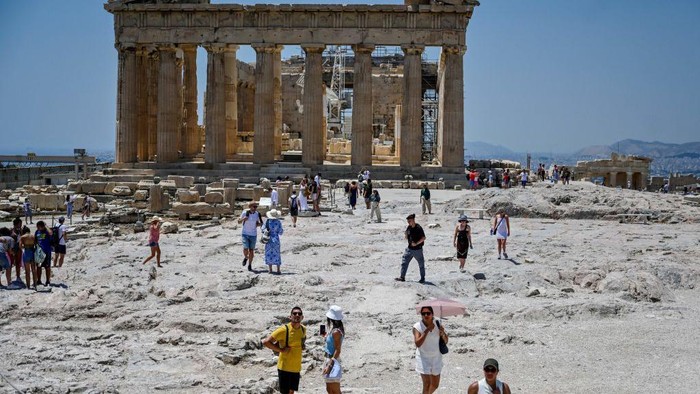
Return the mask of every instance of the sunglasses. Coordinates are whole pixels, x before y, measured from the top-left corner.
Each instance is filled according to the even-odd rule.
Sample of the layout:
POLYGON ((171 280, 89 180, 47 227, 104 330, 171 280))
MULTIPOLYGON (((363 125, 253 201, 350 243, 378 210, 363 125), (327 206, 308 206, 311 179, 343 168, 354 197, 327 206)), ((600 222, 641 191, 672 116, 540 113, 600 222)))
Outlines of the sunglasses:
POLYGON ((424 316, 428 316, 432 315, 432 312, 421 312, 421 315, 424 316))
POLYGON ((301 312, 292 312, 292 315, 297 316, 303 316, 303 313, 301 312))
POLYGON ((484 368, 484 371, 488 373, 493 373, 497 372, 497 369, 492 367, 488 368, 484 368))

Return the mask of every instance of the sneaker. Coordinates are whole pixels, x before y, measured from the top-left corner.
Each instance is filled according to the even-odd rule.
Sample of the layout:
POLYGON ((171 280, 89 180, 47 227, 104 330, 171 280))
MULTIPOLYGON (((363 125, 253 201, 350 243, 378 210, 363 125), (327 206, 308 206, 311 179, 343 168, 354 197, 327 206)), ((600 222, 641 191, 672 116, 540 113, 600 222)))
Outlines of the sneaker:
POLYGON ((508 257, 507 253, 504 252, 503 255, 505 259, 508 259, 508 257))
POLYGON ((498 259, 501 259, 501 255, 499 253, 498 259))
POLYGON ((425 279, 423 278, 419 280, 420 285, 421 284, 424 284, 425 283, 425 279))
POLYGON ((242 264, 244 267, 247 263, 247 258, 244 258, 242 262, 242 264))
POLYGON ((248 265, 247 270, 252 272, 253 271, 251 265, 248 265))
POLYGON ((396 279, 395 277, 395 281, 404 282, 405 282, 405 278, 401 277, 397 277, 396 279))

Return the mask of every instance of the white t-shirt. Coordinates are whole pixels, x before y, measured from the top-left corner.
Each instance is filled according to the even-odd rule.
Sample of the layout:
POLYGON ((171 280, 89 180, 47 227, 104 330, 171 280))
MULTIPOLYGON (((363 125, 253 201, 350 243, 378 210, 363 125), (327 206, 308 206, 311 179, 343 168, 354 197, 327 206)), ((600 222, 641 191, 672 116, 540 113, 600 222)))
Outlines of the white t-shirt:
MULTIPOLYGON (((439 349, 439 330, 436 323, 435 326, 425 339, 424 343, 420 347, 416 349, 417 356, 424 357, 429 357, 429 358, 442 356, 439 349)), ((419 333, 423 333, 426 329, 426 327, 421 320, 413 326, 419 333)))
MULTIPOLYGON (((494 392, 493 391, 490 385, 486 382, 485 378, 482 378, 478 383, 479 387, 478 394, 491 394, 494 392)), ((503 384, 500 380, 496 379, 496 385, 498 389, 502 394, 503 392, 503 384)))
POLYGON ((260 220, 260 213, 256 211, 253 213, 248 214, 250 210, 244 210, 239 218, 244 219, 247 215, 248 219, 243 222, 242 231, 243 235, 253 236, 257 236, 257 225, 260 220))
POLYGON ((272 204, 277 205, 279 204, 278 197, 278 191, 275 189, 274 188, 271 192, 271 200, 272 204))
POLYGON ((64 224, 63 224, 58 227, 58 235, 60 239, 59 240, 59 245, 66 245, 65 234, 67 230, 67 226, 64 224))

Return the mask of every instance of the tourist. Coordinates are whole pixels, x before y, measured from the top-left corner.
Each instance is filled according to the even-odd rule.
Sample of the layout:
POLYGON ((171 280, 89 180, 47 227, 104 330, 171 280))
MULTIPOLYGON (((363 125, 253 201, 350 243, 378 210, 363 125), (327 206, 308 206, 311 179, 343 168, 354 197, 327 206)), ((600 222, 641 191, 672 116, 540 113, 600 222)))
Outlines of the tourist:
POLYGON ((349 201, 352 209, 355 210, 357 201, 358 193, 358 186, 356 181, 352 181, 351 184, 349 193, 350 193, 349 201))
POLYGON ((406 218, 408 225, 405 231, 405 239, 408 241, 408 245, 404 252, 402 257, 401 272, 400 276, 394 279, 397 281, 405 282, 405 277, 410 261, 415 258, 418 263, 420 276, 419 283, 425 283, 425 271, 423 249, 424 242, 426 238, 422 227, 415 222, 415 214, 411 214, 406 218))
POLYGON ((273 209, 266 213, 267 218, 263 231, 270 237, 265 245, 264 260, 269 269, 269 274, 273 273, 272 267, 273 265, 277 267, 276 275, 281 275, 280 267, 281 265, 281 248, 280 237, 283 233, 283 228, 280 220, 281 212, 275 209, 273 209))
POLYGON ((497 360, 490 358, 485 361, 483 368, 484 376, 481 380, 473 382, 469 387, 467 394, 510 394, 511 390, 507 384, 497 379, 497 376, 499 372, 499 366, 497 360))
POLYGON ((510 235, 509 216, 505 212, 505 208, 500 208, 497 214, 494 219, 493 224, 491 231, 492 234, 496 235, 497 242, 498 246, 498 259, 501 259, 501 254, 503 254, 503 258, 508 259, 508 255, 506 251, 506 243, 507 239, 510 235))
POLYGON ((22 252, 20 248, 20 243, 19 243, 22 231, 22 220, 17 216, 13 221, 13 226, 10 233, 10 236, 13 240, 13 244, 12 248, 8 252, 10 259, 11 264, 15 267, 16 271, 16 278, 19 283, 21 280, 21 274, 20 276, 22 265, 22 252))
POLYGON ((265 347, 279 353, 278 363, 277 364, 280 392, 284 394, 292 394, 299 389, 300 375, 302 364, 302 352, 305 347, 306 333, 306 327, 301 324, 303 317, 303 313, 301 307, 295 306, 291 312, 290 318, 291 322, 278 328, 269 336, 261 341, 265 347))
POLYGON ((340 355, 345 332, 344 331, 342 308, 336 305, 332 305, 326 313, 328 331, 325 335, 325 352, 326 360, 322 371, 326 384, 327 393, 332 394, 341 394, 340 383, 342 376, 342 369, 340 355))
POLYGON ((59 221, 59 225, 53 229, 57 232, 58 243, 54 245, 55 253, 53 263, 53 267, 62 267, 64 260, 66 252, 66 242, 68 239, 67 231, 67 227, 64 223, 66 218, 61 217, 57 220, 59 221))
POLYGON ((430 203, 431 194, 429 189, 427 183, 423 183, 420 195, 421 206, 422 214, 426 215, 427 210, 428 214, 432 214, 431 209, 431 201, 430 203))
POLYGON ((434 312, 432 307, 428 306, 421 307, 421 321, 417 322, 413 327, 414 342, 416 347, 416 370, 421 376, 423 388, 422 394, 430 394, 436 391, 440 383, 440 377, 443 364, 439 343, 441 338, 447 344, 449 339, 445 332, 444 327, 434 317, 434 312))
POLYGON ((34 260, 35 258, 35 253, 36 243, 35 238, 28 227, 24 226, 22 230, 22 234, 20 238, 20 246, 23 252, 22 255, 22 259, 24 264, 25 274, 26 286, 28 290, 33 283, 35 290, 38 283, 37 278, 37 267, 34 260))
POLYGON ((347 205, 350 205, 350 182, 346 182, 345 186, 344 187, 344 196, 346 197, 347 201, 347 205))
POLYGON ((554 165, 553 171, 552 174, 552 183, 557 184, 558 184, 559 179, 560 177, 560 173, 557 165, 554 165))
POLYGON ((254 201, 249 204, 249 209, 242 212, 238 222, 242 224, 242 241, 244 258, 241 265, 248 267, 248 271, 252 271, 252 261, 253 261, 257 238, 257 227, 262 226, 262 219, 260 213, 257 211, 258 203, 254 201))
POLYGON ((473 170, 471 170, 469 174, 470 184, 470 189, 472 190, 476 190, 478 186, 478 180, 477 182, 478 176, 477 172, 474 168, 473 170))
POLYGON ((369 181, 371 179, 370 176, 370 172, 366 167, 362 172, 363 181, 369 181))
POLYGON ((307 199, 310 195, 308 180, 306 176, 305 176, 300 183, 299 188, 299 195, 300 209, 303 211, 309 211, 307 199))
POLYGON ((503 174, 503 178, 502 187, 508 189, 510 186, 510 174, 509 170, 505 170, 507 171, 503 174))
POLYGON ((34 234, 37 245, 42 250, 45 255, 45 257, 37 268, 37 283, 41 285, 41 277, 42 275, 41 268, 44 268, 46 273, 46 279, 45 286, 49 286, 51 277, 51 255, 52 251, 51 242, 53 231, 47 227, 43 221, 38 221, 36 225, 37 229, 34 234))
POLYGON ((521 183, 523 188, 525 188, 528 180, 528 175, 526 171, 524 169, 521 173, 521 183))
POLYGON ((160 229, 162 224, 161 220, 158 216, 154 216, 151 220, 149 228, 148 239, 148 245, 150 248, 151 252, 150 256, 143 261, 143 266, 150 260, 154 257, 156 257, 157 267, 161 267, 161 250, 159 246, 160 229))
POLYGON ((293 227, 296 227, 299 209, 299 199, 296 193, 296 191, 292 190, 292 194, 288 200, 289 206, 290 207, 289 212, 292 219, 293 227))
POLYGON ((562 174, 563 184, 567 185, 570 184, 571 172, 568 167, 563 167, 562 170, 562 174))
POLYGON ((321 216, 320 203, 322 195, 322 188, 321 183, 322 179, 320 171, 314 178, 315 190, 315 198, 313 198, 313 202, 314 210, 315 211, 321 216))
POLYGON ((279 195, 276 187, 273 187, 271 190, 271 207, 272 209, 276 209, 279 205, 279 195))
POLYGON ((92 202, 95 201, 94 198, 91 197, 90 193, 86 193, 88 194, 86 195, 83 203, 81 220, 85 220, 86 217, 89 218, 91 214, 92 208, 92 202))
POLYGON ((74 206, 74 196, 70 195, 66 195, 66 199, 64 203, 66 207, 66 216, 68 219, 70 224, 72 225, 72 218, 74 206))
POLYGON ((458 223, 454 232, 453 243, 457 251, 457 255, 460 265, 459 267, 460 271, 464 272, 464 268, 469 248, 473 249, 471 233, 471 229, 469 225, 469 221, 467 215, 461 215, 458 219, 458 223))
POLYGON ((494 183, 494 178, 493 174, 491 170, 490 171, 489 169, 488 174, 487 184, 489 188, 493 187, 494 183))
POLYGON ((382 220, 381 217, 381 213, 379 205, 381 198, 378 192, 378 190, 374 189, 370 198, 371 208, 369 220, 371 222, 376 212, 377 219, 376 222, 381 224, 382 220))
POLYGON ((373 191, 373 187, 371 182, 372 181, 368 179, 367 181, 363 181, 364 185, 363 193, 363 197, 366 205, 366 209, 370 209, 371 208, 371 204, 370 197, 371 196, 373 191))
MULTIPOLYGON (((10 236, 11 232, 9 228, 4 227, 0 229, 0 268, 5 271, 5 274, 7 282, 8 289, 12 283, 11 275, 12 269, 11 259, 9 253, 12 249, 14 245, 14 239, 10 236)), ((0 286, 2 285, 0 280, 0 286)))
POLYGON ((31 202, 29 197, 26 197, 23 204, 23 208, 25 216, 25 220, 24 218, 25 223, 33 224, 33 218, 32 207, 31 202))

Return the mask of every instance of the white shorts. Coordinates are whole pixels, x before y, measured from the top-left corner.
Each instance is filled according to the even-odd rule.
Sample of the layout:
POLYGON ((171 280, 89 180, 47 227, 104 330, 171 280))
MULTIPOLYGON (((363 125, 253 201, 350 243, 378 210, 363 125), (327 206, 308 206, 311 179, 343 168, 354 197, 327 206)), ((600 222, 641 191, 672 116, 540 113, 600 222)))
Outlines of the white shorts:
POLYGON ((443 366, 442 359, 442 355, 438 354, 437 356, 432 357, 428 357, 416 355, 416 371, 421 374, 430 375, 440 375, 443 366))

